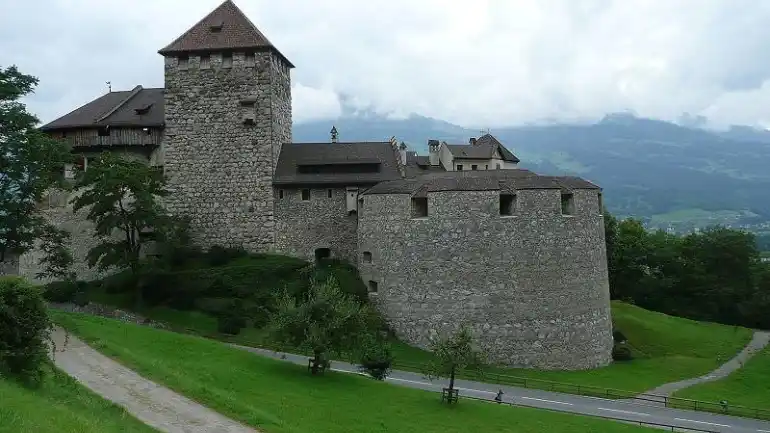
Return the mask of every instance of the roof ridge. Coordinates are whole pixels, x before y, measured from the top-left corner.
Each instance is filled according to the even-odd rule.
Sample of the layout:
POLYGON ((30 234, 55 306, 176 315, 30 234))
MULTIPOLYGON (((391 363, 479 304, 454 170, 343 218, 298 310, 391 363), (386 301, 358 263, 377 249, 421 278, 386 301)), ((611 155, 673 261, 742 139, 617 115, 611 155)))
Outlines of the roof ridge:
POLYGON ((103 121, 113 114, 144 89, 141 85, 136 85, 130 92, 127 96, 111 109, 104 114, 100 116, 96 119, 96 122, 101 122, 103 121))
POLYGON ((232 3, 232 0, 225 0, 225 1, 205 15, 198 21, 194 25, 190 26, 187 30, 175 39, 164 48, 157 52, 161 54, 180 41, 185 37, 193 32, 193 31, 213 14, 217 11, 222 8, 228 3, 232 3))

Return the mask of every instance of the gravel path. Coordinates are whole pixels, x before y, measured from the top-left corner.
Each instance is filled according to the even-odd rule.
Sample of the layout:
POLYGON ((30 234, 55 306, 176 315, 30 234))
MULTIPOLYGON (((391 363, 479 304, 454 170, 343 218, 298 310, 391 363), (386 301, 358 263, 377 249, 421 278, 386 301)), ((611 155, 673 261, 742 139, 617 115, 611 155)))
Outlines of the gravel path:
POLYGON ((670 396, 675 392, 688 387, 701 383, 713 381, 724 378, 736 370, 742 367, 745 362, 770 343, 770 333, 760 331, 756 331, 753 335, 752 339, 744 349, 733 358, 715 370, 703 376, 665 384, 658 387, 645 393, 663 396, 670 396))
POLYGON ((55 364, 62 370, 99 395, 123 407, 138 419, 162 432, 171 433, 257 433, 257 431, 227 418, 185 397, 145 379, 129 369, 101 354, 70 334, 65 346, 65 331, 57 327, 52 336, 56 345, 55 364))

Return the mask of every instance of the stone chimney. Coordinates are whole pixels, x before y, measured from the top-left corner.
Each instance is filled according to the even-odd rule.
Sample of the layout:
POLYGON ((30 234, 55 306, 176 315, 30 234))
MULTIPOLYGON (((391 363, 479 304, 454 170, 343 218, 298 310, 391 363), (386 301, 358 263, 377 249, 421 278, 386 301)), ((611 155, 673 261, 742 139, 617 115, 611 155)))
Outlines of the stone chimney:
POLYGON ((407 165, 407 148, 406 144, 402 141, 399 147, 399 156, 401 160, 401 164, 405 166, 407 165))
POLYGON ((440 145, 438 140, 428 140, 429 154, 429 160, 431 166, 438 166, 440 163, 439 155, 439 151, 440 145))

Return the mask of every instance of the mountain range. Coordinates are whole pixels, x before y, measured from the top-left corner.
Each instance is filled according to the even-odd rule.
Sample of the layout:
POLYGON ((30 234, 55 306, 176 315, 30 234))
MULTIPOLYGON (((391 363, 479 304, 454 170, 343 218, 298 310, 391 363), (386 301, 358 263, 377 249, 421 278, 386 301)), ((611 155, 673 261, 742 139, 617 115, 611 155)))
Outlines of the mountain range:
MULTIPOLYGON (((708 130, 698 126, 639 117, 626 113, 610 114, 595 123, 573 124, 553 124, 497 128, 489 131, 521 159, 520 166, 543 174, 580 176, 601 186, 604 190, 605 202, 610 211, 619 217, 637 217, 654 227, 684 230, 716 224, 770 228, 770 132, 743 126, 736 126, 724 131, 708 130)), ((366 112, 366 115, 344 115, 336 119, 295 123, 293 130, 293 142, 328 142, 331 126, 337 126, 340 141, 384 141, 393 136, 421 154, 427 154, 427 139, 436 139, 460 144, 485 132, 418 115, 399 119, 366 112)))

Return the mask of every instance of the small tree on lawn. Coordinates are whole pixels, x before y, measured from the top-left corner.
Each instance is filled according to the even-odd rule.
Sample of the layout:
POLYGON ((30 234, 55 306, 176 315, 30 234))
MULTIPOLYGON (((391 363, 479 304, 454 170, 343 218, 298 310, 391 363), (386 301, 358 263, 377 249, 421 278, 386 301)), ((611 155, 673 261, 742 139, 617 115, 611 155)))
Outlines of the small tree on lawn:
POLYGON ((383 380, 390 374, 394 358, 392 353, 390 344, 376 333, 370 333, 362 342, 360 349, 360 361, 359 370, 368 374, 373 378, 379 380, 383 380))
POLYGON ((481 372, 486 360, 486 355, 481 351, 476 349, 473 345, 473 338, 471 330, 467 325, 463 324, 453 335, 435 340, 431 345, 431 349, 433 353, 433 359, 428 365, 425 372, 427 377, 432 380, 448 376, 450 380, 448 391, 451 396, 454 392, 454 384, 456 375, 459 370, 468 369, 473 369, 481 372))
MULTIPOLYGON (((137 280, 140 273, 141 254, 145 245, 149 242, 163 237, 173 223, 173 219, 168 215, 158 199, 167 195, 164 176, 160 171, 140 161, 122 158, 118 155, 104 152, 84 173, 79 173, 77 185, 79 194, 73 201, 74 212, 88 207, 87 219, 95 224, 95 233, 101 242, 90 250, 87 256, 89 266, 104 270, 114 267, 122 269, 129 269, 137 280)), ((135 298, 138 306, 142 304, 141 284, 136 287, 135 298)))
POLYGON ((64 187, 63 171, 65 163, 71 160, 69 148, 65 142, 56 140, 39 131, 36 127, 39 121, 35 116, 29 113, 19 99, 32 92, 38 82, 37 78, 22 74, 16 67, 12 66, 5 69, 0 69, 0 263, 29 251, 48 224, 39 211, 37 206, 44 196, 45 191, 53 187, 64 187))
POLYGON ((313 355, 311 369, 313 376, 323 371, 328 364, 327 355, 332 352, 340 355, 345 352, 353 352, 367 332, 367 306, 360 304, 351 296, 343 293, 334 277, 329 277, 325 282, 312 281, 310 290, 306 298, 296 298, 284 290, 276 300, 277 308, 270 322, 270 332, 274 340, 291 346, 310 351, 313 355))

